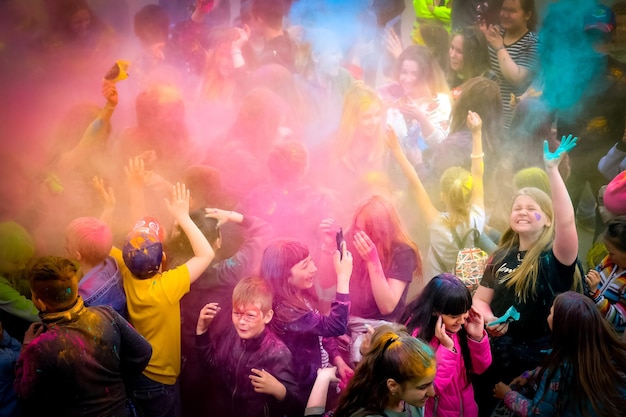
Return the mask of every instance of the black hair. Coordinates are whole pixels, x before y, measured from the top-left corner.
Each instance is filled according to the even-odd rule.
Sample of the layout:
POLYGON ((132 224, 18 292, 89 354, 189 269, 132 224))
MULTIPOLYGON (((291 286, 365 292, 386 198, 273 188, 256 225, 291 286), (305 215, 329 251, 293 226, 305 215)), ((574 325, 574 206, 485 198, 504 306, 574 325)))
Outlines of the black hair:
MULTIPOLYGON (((407 306, 401 321, 412 334, 417 330, 415 336, 429 342, 435 337, 435 329, 438 318, 440 314, 453 315, 461 315, 467 313, 472 306, 472 296, 469 290, 459 278, 452 274, 442 273, 432 278, 418 297, 407 306)), ((458 333, 458 337, 466 369, 467 382, 470 383, 470 374, 472 370, 472 363, 467 342, 467 333, 463 327, 458 333)))

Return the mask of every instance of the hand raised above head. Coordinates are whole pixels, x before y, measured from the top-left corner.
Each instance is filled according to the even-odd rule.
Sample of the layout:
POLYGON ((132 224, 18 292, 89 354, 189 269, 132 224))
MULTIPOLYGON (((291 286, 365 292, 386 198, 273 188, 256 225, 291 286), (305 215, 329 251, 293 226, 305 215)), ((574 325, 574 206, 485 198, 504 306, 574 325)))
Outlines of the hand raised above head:
POLYGON ((107 101, 107 105, 112 108, 116 107, 118 103, 119 98, 118 97, 118 92, 115 83, 112 81, 104 79, 101 92, 103 96, 107 101))
POLYGON ((146 185, 150 179, 152 172, 147 170, 145 166, 145 162, 142 156, 136 156, 129 159, 128 164, 124 168, 126 176, 128 182, 131 187, 142 187, 146 185))
POLYGON ((232 211, 228 211, 215 208, 205 208, 205 218, 213 218, 218 221, 217 226, 219 227, 226 223, 230 220, 230 216, 234 213, 232 211))
POLYGON ((468 129, 473 133, 477 131, 480 132, 480 131, 482 127, 482 120, 479 114, 472 111, 468 111, 467 119, 466 121, 468 129))
POLYGON ((180 183, 176 183, 172 188, 172 195, 171 200, 165 199, 168 209, 176 221, 180 222, 184 218, 189 216, 189 212, 190 192, 186 188, 185 184, 180 183))
POLYGON ((384 41, 386 49, 395 59, 402 53, 403 49, 401 41, 397 35, 393 28, 388 28, 385 32, 384 37, 384 41))
POLYGON ((544 140, 544 161, 546 168, 550 168, 557 167, 565 155, 565 154, 569 152, 576 146, 578 138, 571 135, 563 136, 560 143, 558 148, 554 152, 550 152, 548 142, 547 140, 544 140))
POLYGON ((116 204, 116 201, 113 188, 111 187, 105 187, 103 178, 95 176, 92 179, 92 186, 96 191, 103 201, 106 208, 114 208, 116 204))

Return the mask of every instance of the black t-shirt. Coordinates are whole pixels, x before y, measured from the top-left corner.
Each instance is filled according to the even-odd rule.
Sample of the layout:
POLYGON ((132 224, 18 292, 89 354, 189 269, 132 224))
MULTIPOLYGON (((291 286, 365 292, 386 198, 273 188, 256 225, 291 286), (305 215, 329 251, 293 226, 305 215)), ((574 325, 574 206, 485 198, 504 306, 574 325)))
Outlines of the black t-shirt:
POLYGON ((494 294, 491 304, 491 309, 496 317, 502 316, 510 306, 515 306, 520 314, 520 320, 510 323, 507 333, 514 341, 527 342, 550 334, 550 330, 546 321, 555 296, 559 293, 570 290, 573 284, 576 262, 569 266, 564 265, 556 259, 552 249, 543 252, 540 256, 540 262, 537 280, 536 295, 528 297, 526 302, 516 296, 514 286, 508 287, 506 283, 506 275, 518 268, 527 252, 520 252, 516 246, 500 262, 488 264, 480 285, 494 290, 494 294))
MULTIPOLYGON (((378 308, 372 290, 368 270, 364 262, 356 257, 354 261, 354 267, 350 283, 351 304, 350 315, 370 319, 379 319, 383 320, 394 321, 398 319, 404 310, 408 286, 412 280, 414 271, 417 269, 419 260, 411 247, 404 243, 397 242, 392 245, 391 261, 389 267, 384 269, 385 276, 389 278, 403 281, 407 283, 403 293, 396 307, 393 312, 387 315, 383 315, 378 308)), ((348 246, 352 253, 357 253, 356 248, 348 246)))

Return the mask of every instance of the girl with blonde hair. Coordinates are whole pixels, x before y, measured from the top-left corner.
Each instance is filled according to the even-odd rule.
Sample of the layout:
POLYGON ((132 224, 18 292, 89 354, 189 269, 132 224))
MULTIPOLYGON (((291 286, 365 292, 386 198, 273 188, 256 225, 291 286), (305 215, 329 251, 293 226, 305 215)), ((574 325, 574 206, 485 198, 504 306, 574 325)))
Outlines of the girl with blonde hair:
POLYGON ((578 240, 573 206, 558 167, 565 154, 575 146, 577 138, 570 136, 562 138, 559 148, 553 153, 549 151, 547 141, 544 142, 544 160, 551 187, 551 196, 536 188, 524 188, 518 191, 513 202, 508 228, 501 237, 499 246, 490 260, 480 284, 473 298, 474 306, 485 318, 487 329, 491 336, 493 363, 491 368, 474 382, 479 409, 486 411, 494 407, 492 388, 499 380, 510 381, 527 369, 534 369, 542 361, 550 347, 550 332, 546 320, 550 312, 550 307, 557 293, 573 289, 582 290, 580 274, 577 270, 578 240))
MULTIPOLYGON (((444 272, 453 273, 457 254, 462 247, 458 247, 455 243, 454 235, 460 236, 462 240, 469 240, 470 235, 480 235, 483 231, 485 220, 483 177, 484 170, 481 127, 483 122, 477 113, 469 111, 466 120, 467 125, 472 134, 471 173, 460 167, 451 167, 444 172, 441 178, 441 198, 446 208, 445 212, 440 212, 433 203, 418 174, 411 164, 401 147, 398 138, 390 135, 389 145, 401 168, 408 179, 419 209, 430 232, 430 246, 427 256, 427 279, 444 272)), ((467 242, 469 246, 474 246, 473 242, 467 242)))
POLYGON ((372 338, 370 349, 358 366, 353 377, 342 395, 338 406, 334 414, 335 417, 357 417, 388 415, 409 415, 415 417, 423 416, 423 407, 427 400, 435 395, 433 384, 436 371, 436 364, 433 349, 422 341, 411 336, 405 331, 395 331, 389 324, 378 328, 372 338))

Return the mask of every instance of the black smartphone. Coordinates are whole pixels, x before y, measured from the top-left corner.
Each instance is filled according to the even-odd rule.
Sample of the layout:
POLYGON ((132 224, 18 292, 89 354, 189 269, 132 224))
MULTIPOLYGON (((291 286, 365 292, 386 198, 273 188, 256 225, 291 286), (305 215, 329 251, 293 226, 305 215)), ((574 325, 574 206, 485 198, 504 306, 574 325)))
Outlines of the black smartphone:
POLYGON ((342 259, 342 250, 341 245, 344 240, 342 228, 341 229, 341 226, 336 234, 336 241, 337 249, 339 250, 340 254, 340 259, 342 259))

